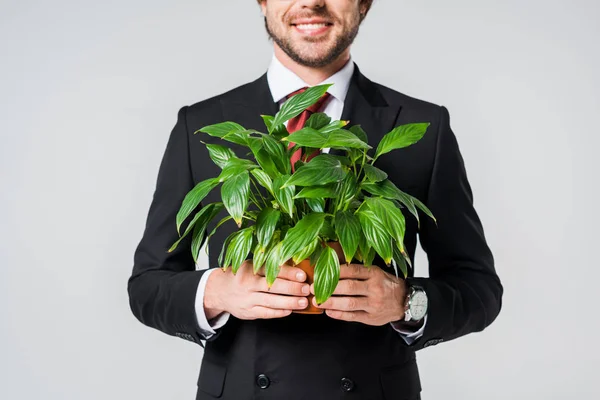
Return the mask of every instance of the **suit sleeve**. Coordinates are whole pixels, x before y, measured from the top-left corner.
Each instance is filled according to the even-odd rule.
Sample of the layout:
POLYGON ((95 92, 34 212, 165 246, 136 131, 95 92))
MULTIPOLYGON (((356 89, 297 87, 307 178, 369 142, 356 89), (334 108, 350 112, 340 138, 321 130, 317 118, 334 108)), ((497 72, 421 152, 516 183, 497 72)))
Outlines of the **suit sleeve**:
MULTIPOLYGON (((179 237, 176 227, 176 215, 186 194, 193 188, 194 183, 191 172, 186 117, 187 106, 179 110, 176 124, 171 133, 160 165, 154 193, 147 217, 143 235, 134 253, 134 262, 132 274, 128 281, 128 292, 131 310, 137 319, 144 324, 170 335, 176 336, 202 345, 200 339, 206 339, 207 333, 199 326, 195 311, 195 299, 200 279, 207 270, 196 270, 190 248, 192 234, 190 233, 171 254, 167 251, 179 237)), ((182 231, 193 218, 193 213, 182 225, 182 231)), ((218 332, 208 340, 214 340, 218 336, 218 332)))
POLYGON ((480 331, 492 323, 499 313, 501 308, 503 288, 495 269, 493 256, 486 242, 482 225, 473 205, 473 196, 457 141, 449 122, 449 113, 445 107, 441 107, 436 143, 434 162, 425 203, 437 219, 437 224, 430 218, 422 214, 421 219, 420 241, 423 249, 427 254, 429 265, 429 278, 408 278, 409 283, 423 287, 427 294, 429 302, 427 323, 422 337, 410 345, 417 350, 440 342, 454 339, 472 332, 480 331))

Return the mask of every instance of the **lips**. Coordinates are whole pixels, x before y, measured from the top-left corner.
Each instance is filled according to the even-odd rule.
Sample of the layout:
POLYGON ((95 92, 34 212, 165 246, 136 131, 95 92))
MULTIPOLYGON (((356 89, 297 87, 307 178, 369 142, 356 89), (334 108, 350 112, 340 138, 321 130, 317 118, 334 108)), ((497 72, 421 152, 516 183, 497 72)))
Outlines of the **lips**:
POLYGON ((292 25, 309 24, 333 24, 330 21, 322 18, 300 18, 291 23, 292 25))

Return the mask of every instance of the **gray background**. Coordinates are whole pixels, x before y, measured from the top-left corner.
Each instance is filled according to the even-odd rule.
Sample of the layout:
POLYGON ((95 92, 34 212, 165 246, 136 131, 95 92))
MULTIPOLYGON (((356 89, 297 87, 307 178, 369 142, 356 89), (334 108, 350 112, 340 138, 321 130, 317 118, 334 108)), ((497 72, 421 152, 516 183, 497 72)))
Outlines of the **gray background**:
MULTIPOLYGON (((134 249, 140 239, 154 188, 158 166, 178 109, 254 79, 266 70, 272 53, 255 0, 202 1, 198 0, 0 1, 0 157, 2 181, 0 247, 0 399, 192 399, 203 349, 196 345, 142 326, 130 313, 126 291, 134 249)), ((376 0, 352 49, 354 59, 369 78, 410 95, 447 106, 464 157, 475 200, 505 288, 504 307, 497 321, 488 330, 418 352, 424 399, 597 399, 600 393, 595 378, 599 361, 596 301, 598 273, 598 146, 600 6, 596 0, 428 0, 414 1, 376 0)), ((428 273, 423 252, 418 254, 418 275, 428 273)))

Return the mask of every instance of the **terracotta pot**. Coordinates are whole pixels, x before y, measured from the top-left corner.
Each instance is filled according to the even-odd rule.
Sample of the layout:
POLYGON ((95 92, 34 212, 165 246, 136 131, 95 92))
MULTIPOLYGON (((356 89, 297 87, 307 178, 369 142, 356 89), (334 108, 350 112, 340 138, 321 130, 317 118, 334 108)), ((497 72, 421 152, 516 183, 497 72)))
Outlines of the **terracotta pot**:
MULTIPOLYGON (((305 272, 307 276, 306 283, 310 284, 314 283, 314 265, 311 266, 310 259, 305 259, 295 266, 301 269, 305 272)), ((306 314, 320 314, 324 313, 324 310, 313 305, 312 302, 314 295, 311 294, 307 296, 308 301, 308 305, 305 309, 301 310, 294 310, 293 313, 306 314)), ((339 242, 328 242, 328 246, 334 249, 338 255, 340 262, 344 262, 344 257, 342 249, 339 242)))

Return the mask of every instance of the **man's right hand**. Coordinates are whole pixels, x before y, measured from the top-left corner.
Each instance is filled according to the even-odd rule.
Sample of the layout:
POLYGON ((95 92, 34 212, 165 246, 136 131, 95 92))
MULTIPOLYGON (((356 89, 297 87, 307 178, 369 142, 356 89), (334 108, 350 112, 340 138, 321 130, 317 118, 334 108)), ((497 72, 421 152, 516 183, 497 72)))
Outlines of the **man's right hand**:
POLYGON ((300 268, 290 266, 285 264, 281 266, 280 273, 270 289, 268 288, 263 266, 255 276, 253 272, 253 266, 251 261, 245 261, 234 276, 230 267, 225 272, 220 268, 210 274, 206 286, 204 296, 204 306, 207 319, 211 319, 224 312, 228 312, 238 318, 246 320, 276 318, 280 318, 290 315, 293 310, 301 310, 306 308, 308 304, 307 297, 310 293, 310 287, 305 281, 307 276, 300 268))

